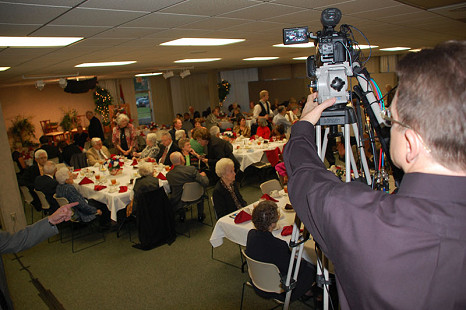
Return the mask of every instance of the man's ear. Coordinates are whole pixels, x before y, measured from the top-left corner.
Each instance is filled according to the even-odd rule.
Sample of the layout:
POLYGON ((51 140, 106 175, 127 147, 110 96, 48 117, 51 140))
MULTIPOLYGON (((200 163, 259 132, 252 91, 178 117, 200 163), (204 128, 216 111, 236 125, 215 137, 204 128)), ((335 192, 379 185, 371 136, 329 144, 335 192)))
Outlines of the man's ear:
POLYGON ((413 163, 417 158, 423 147, 422 141, 421 141, 419 136, 411 129, 406 129, 404 134, 406 146, 406 162, 409 163, 413 163))

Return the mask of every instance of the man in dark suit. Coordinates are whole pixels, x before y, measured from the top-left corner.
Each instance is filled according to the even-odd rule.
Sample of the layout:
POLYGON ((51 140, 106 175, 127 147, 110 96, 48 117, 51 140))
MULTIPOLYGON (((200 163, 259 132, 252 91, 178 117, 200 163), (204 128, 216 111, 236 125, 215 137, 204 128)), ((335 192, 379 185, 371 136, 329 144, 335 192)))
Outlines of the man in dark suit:
MULTIPOLYGON (((185 211, 182 206, 181 199, 183 191, 183 184, 190 182, 198 182, 204 187, 208 186, 209 180, 204 172, 199 173, 195 167, 191 166, 185 166, 185 161, 183 155, 179 152, 173 152, 170 156, 171 161, 175 167, 167 173, 166 177, 170 186, 171 192, 171 197, 170 199, 175 211, 180 214, 180 220, 184 222, 185 215, 185 211)), ((202 201, 197 204, 198 214, 198 219, 201 223, 205 218, 204 211, 204 202, 202 201)))
POLYGON ((173 128, 169 131, 173 141, 176 141, 176 137, 175 134, 177 130, 184 130, 187 137, 187 133, 186 129, 182 128, 183 127, 183 123, 181 119, 177 118, 176 117, 173 121, 173 128))
POLYGON ((50 212, 55 212, 59 207, 58 202, 52 197, 56 193, 56 189, 58 182, 54 179, 54 175, 56 171, 56 167, 55 163, 51 161, 47 161, 44 165, 43 170, 43 175, 36 176, 34 183, 34 188, 39 191, 43 192, 50 206, 50 212))
POLYGON ((43 165, 47 162, 48 158, 46 151, 42 149, 38 149, 34 154, 35 160, 32 166, 26 169, 23 174, 19 180, 19 185, 28 187, 30 193, 33 198, 32 204, 37 211, 41 211, 41 204, 38 196, 34 191, 34 184, 36 177, 43 174, 43 165))
POLYGON ((174 152, 180 152, 180 150, 177 144, 173 142, 170 133, 166 132, 162 134, 161 138, 161 142, 160 151, 158 154, 157 158, 157 162, 170 166, 172 165, 172 163, 170 159, 170 155, 174 152))
POLYGON ((104 138, 104 135, 102 127, 102 125, 99 119, 95 117, 92 111, 86 111, 86 116, 90 123, 88 129, 88 135, 90 139, 97 137, 101 139, 103 142, 104 138))

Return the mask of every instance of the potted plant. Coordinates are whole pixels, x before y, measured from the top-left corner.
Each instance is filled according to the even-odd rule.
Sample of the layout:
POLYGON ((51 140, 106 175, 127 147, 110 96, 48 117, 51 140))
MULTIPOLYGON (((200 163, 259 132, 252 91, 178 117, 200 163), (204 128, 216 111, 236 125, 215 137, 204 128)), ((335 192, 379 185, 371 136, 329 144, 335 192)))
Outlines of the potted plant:
POLYGON ((33 144, 30 138, 35 138, 35 128, 30 119, 32 117, 28 117, 17 115, 12 121, 12 126, 8 129, 8 133, 13 137, 16 142, 20 142, 24 146, 33 144))
POLYGON ((64 115, 62 120, 60 124, 64 132, 70 131, 73 127, 75 127, 78 121, 77 118, 77 111, 74 109, 70 109, 72 110, 64 111, 64 115))

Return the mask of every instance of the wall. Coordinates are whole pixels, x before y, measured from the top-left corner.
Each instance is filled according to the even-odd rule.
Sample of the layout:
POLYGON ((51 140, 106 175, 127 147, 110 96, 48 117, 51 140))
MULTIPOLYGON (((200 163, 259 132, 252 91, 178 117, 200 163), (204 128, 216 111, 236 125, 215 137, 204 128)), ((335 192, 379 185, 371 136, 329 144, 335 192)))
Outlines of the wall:
POLYGON ((2 106, 5 123, 7 130, 11 125, 11 121, 16 115, 20 114, 26 116, 32 116, 31 120, 34 126, 37 140, 42 135, 42 131, 40 123, 41 120, 49 120, 60 123, 63 116, 63 110, 76 109, 79 115, 83 115, 87 110, 94 110, 95 106, 92 95, 92 91, 81 94, 75 94, 65 93, 63 89, 56 84, 46 85, 41 92, 32 85, 11 87, 5 88, 0 88, 0 102, 2 106))

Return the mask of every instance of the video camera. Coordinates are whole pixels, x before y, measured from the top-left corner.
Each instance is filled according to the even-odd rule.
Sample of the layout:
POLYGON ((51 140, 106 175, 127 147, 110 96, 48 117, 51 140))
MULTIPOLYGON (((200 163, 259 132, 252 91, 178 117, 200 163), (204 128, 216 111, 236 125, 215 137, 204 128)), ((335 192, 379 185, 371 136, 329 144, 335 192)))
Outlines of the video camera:
POLYGON ((348 83, 347 76, 353 76, 352 61, 358 57, 359 51, 353 50, 353 43, 350 38, 348 25, 341 25, 340 31, 335 31, 335 27, 340 22, 342 15, 341 11, 336 8, 328 8, 323 11, 321 15, 321 22, 323 26, 323 30, 319 31, 315 34, 308 32, 308 27, 287 28, 283 30, 283 42, 285 45, 307 43, 313 38, 317 51, 316 56, 312 55, 307 58, 306 65, 308 77, 312 79, 310 86, 314 91, 318 91, 318 102, 319 104, 328 99, 334 97, 337 99, 335 104, 330 109, 339 109, 346 105, 350 98, 347 85, 348 83))

